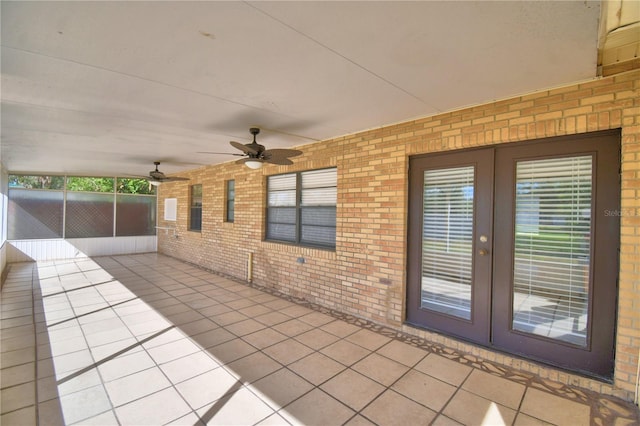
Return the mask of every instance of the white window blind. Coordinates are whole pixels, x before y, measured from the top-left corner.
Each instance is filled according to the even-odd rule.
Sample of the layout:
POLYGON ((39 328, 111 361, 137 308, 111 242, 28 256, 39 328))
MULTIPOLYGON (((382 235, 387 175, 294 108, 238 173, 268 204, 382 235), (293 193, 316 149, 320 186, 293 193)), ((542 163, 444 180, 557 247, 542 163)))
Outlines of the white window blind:
POLYGON ((422 307, 467 319, 471 317, 472 234, 473 230, 474 190, 475 167, 471 166, 445 169, 431 170, 424 171, 423 230, 422 284, 422 307))
POLYGON ((296 187, 297 177, 295 173, 287 174, 272 176, 268 178, 268 198, 267 203, 268 207, 267 216, 267 229, 266 238, 269 239, 291 242, 296 242, 296 187))
POLYGON ((335 169, 324 169, 315 171, 305 172, 301 174, 302 182, 302 191, 301 204, 304 206, 319 206, 323 205, 328 206, 335 206, 337 197, 337 174, 335 169))
POLYGON ((336 168, 302 172, 301 176, 300 242, 304 244, 327 246, 335 247, 336 229, 337 176, 336 168))
POLYGON ((589 279, 592 190, 592 156, 585 156, 524 161, 518 161, 516 169, 516 221, 515 225, 513 323, 514 329, 548 337, 579 345, 586 345, 589 293, 589 279))

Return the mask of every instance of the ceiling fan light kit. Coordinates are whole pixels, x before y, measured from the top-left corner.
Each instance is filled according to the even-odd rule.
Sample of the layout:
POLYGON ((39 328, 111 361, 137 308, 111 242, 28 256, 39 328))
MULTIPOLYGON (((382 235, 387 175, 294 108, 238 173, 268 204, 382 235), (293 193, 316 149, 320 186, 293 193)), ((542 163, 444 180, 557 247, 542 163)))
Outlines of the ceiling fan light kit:
POLYGON ((246 160, 244 163, 247 167, 254 170, 261 169, 263 166, 263 160, 259 159, 254 159, 253 158, 246 160))

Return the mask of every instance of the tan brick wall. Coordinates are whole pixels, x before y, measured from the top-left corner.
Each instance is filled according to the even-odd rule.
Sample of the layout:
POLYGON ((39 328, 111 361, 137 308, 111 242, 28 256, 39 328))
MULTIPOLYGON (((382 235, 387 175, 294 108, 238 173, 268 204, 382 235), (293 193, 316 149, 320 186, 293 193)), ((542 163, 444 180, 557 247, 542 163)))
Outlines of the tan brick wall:
POLYGON ((159 226, 177 226, 177 238, 170 232, 159 231, 159 251, 242 279, 246 278, 248 253, 254 253, 254 282, 333 308, 458 347, 501 363, 509 364, 557 380, 632 399, 640 339, 640 70, 585 83, 553 89, 363 132, 300 147, 304 154, 290 167, 266 166, 258 172, 230 163, 202 168, 186 174, 192 181, 163 185, 159 192, 159 226), (611 385, 544 367, 403 325, 406 266, 408 159, 413 155, 602 130, 622 128, 622 193, 620 293, 616 347, 615 384, 611 385), (263 241, 266 177, 273 174, 338 166, 337 237, 335 252, 263 241), (188 204, 188 185, 203 184, 203 228, 201 233, 187 232, 188 204), (227 179, 236 179, 235 223, 224 223, 225 183, 227 179), (178 221, 174 224, 163 221, 163 199, 178 198, 178 221), (295 262, 298 257, 304 257, 305 264, 295 262))

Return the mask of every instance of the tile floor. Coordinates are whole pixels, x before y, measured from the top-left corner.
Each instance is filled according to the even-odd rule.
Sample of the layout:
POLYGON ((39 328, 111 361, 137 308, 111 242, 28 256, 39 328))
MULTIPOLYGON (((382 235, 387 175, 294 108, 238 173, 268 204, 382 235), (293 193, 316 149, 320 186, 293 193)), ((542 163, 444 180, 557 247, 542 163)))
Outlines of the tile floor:
POLYGON ((1 295, 1 425, 55 425, 69 424, 119 425, 206 424, 408 425, 419 424, 446 425, 541 425, 638 424, 637 407, 614 398, 605 397, 533 379, 522 381, 500 369, 482 368, 486 363, 465 363, 467 356, 446 350, 436 351, 414 344, 400 334, 349 316, 341 315, 241 283, 161 255, 149 254, 33 263, 12 264, 1 295))

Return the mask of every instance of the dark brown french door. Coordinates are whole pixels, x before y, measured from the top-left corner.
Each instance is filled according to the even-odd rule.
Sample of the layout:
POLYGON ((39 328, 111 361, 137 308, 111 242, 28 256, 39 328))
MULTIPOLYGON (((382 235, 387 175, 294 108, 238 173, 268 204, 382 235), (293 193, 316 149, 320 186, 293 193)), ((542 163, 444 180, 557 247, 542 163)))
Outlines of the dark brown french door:
POLYGON ((410 160, 410 184, 408 254, 407 322, 537 360, 604 377, 612 376, 619 235, 619 190, 619 132, 602 132, 593 134, 416 157, 410 160))
POLYGON ((492 222, 493 150, 466 151, 411 159, 409 235, 409 281, 412 285, 408 299, 408 322, 444 331, 483 344, 490 340, 490 319, 492 222))

